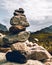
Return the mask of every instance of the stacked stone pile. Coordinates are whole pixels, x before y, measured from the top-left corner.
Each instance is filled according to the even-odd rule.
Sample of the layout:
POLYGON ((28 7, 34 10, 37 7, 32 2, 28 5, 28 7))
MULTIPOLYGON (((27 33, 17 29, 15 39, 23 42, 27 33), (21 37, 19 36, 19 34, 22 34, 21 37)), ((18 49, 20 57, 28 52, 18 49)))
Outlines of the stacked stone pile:
POLYGON ((26 27, 30 26, 29 25, 29 23, 28 23, 25 15, 24 14, 24 10, 21 8, 18 9, 20 10, 15 10, 14 15, 11 19, 10 21, 11 27, 9 29, 9 34, 7 35, 3 35, 1 32, 0 37, 0 63, 7 62, 7 63, 1 65, 18 65, 22 64, 20 65, 37 65, 35 64, 40 65, 49 65, 50 64, 51 65, 52 63, 52 57, 50 53, 44 48, 43 47, 38 45, 37 43, 33 43, 28 40, 28 39, 30 35, 30 33, 26 31, 26 27), (18 62, 16 63, 14 63, 14 62, 18 62), (12 64, 11 62, 12 62, 13 62, 12 64), (19 64, 18 63, 19 63, 21 63, 19 64))

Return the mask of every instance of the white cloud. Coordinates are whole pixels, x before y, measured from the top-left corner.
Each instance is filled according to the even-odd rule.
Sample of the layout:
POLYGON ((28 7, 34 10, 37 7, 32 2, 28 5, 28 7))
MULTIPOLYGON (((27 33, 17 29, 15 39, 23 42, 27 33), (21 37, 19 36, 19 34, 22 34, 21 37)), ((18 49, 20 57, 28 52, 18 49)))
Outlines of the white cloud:
POLYGON ((47 8, 52 6, 52 1, 51 3, 45 0, 29 0, 31 1, 27 0, 23 1, 25 0, 2 0, 5 2, 3 4, 5 9, 9 12, 9 14, 13 13, 14 10, 20 8, 18 7, 23 7, 25 9, 25 13, 29 19, 35 19, 33 18, 38 19, 42 18, 43 16, 45 16, 52 15, 50 12, 51 10, 52 12, 52 9, 49 9, 47 8), (38 18, 38 17, 39 17, 40 18, 38 18), (42 16, 42 17, 41 17, 41 16, 42 16))
MULTIPOLYGON (((29 22, 31 20, 33 21, 33 23, 30 22, 31 25, 31 27, 27 29, 33 30, 32 29, 34 30, 34 29, 37 30, 37 29, 40 29, 41 27, 44 27, 51 24, 51 21, 50 24, 49 24, 49 22, 47 22, 47 20, 45 19, 45 16, 52 16, 52 0, 2 0, 2 3, 0 3, 0 5, 2 5, 2 6, 0 6, 2 8, 6 10, 9 13, 9 16, 5 16, 5 18, 10 16, 11 17, 15 9, 18 9, 20 7, 24 8, 25 11, 25 13, 29 22), (38 24, 35 24, 37 22, 38 24), (47 23, 46 25, 45 23, 47 23), (38 21, 35 21, 38 20, 38 21), (34 25, 33 24, 34 24, 34 25), (36 27, 35 26, 36 26, 36 27)), ((8 14, 7 14, 8 15, 8 14)), ((50 19, 49 20, 50 20, 50 19)))

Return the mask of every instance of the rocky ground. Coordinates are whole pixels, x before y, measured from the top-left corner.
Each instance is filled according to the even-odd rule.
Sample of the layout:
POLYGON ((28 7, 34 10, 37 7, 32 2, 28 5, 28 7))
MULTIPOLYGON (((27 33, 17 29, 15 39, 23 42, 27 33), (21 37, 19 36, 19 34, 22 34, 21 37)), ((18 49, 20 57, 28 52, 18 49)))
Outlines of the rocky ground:
MULTIPOLYGON (((40 46, 35 43, 32 43, 32 42, 26 41, 25 44, 24 43, 21 43, 19 42, 19 44, 18 43, 15 43, 15 44, 11 45, 11 47, 10 47, 11 49, 8 49, 7 48, 5 49, 4 48, 2 49, 2 48, 0 48, 2 50, 2 52, 0 52, 0 65, 52 65, 52 57, 47 50, 40 46), (28 53, 30 53, 30 56, 27 54, 28 56, 26 56, 24 54, 25 58, 29 56, 30 58, 25 63, 11 62, 11 61, 9 62, 6 57, 6 55, 8 52, 12 52, 12 54, 13 54, 13 52, 12 52, 13 50, 19 50, 22 51, 22 50, 26 52, 26 51, 28 51, 28 53), (35 57, 36 57, 36 60, 35 60, 35 57), (26 45, 28 45, 26 46, 26 45), (27 47, 28 46, 28 48, 27 47), (32 54, 32 53, 34 53, 32 54), (28 42, 28 43, 27 43, 28 42), (7 50, 6 49, 7 49, 7 50), (5 51, 6 50, 6 51, 5 51), (31 57, 32 57, 32 58, 31 57)), ((17 53, 16 54, 14 53, 14 55, 12 55, 12 57, 10 59, 13 57, 13 59, 15 59, 18 60, 18 57, 17 56, 15 57, 15 55, 17 55, 17 53), (14 58, 15 57, 15 58, 14 58)), ((23 60, 23 58, 21 60, 23 60)), ((9 56, 10 57, 10 56, 9 56)), ((25 61, 25 60, 24 61, 25 61)))
POLYGON ((51 60, 50 62, 44 62, 44 63, 40 61, 36 60, 28 60, 26 63, 22 64, 11 62, 6 61, 2 62, 0 62, 0 65, 52 65, 52 64, 51 60))

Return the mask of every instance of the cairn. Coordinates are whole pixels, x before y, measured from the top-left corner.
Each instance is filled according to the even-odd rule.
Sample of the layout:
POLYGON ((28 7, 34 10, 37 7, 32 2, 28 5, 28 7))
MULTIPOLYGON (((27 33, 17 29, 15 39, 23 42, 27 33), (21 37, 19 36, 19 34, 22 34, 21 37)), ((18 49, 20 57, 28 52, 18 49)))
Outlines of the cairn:
MULTIPOLYGON (((9 34, 2 37, 3 44, 0 45, 6 46, 5 45, 10 47, 10 49, 8 49, 5 55, 7 60, 12 62, 16 62, 23 63, 27 62, 27 60, 32 59, 32 60, 36 60, 45 61, 46 59, 50 59, 51 57, 50 53, 44 48, 43 47, 38 45, 37 43, 33 43, 28 40, 28 39, 30 36, 30 32, 26 31, 26 27, 30 26, 29 25, 28 21, 27 20, 25 15, 24 14, 24 10, 22 8, 18 8, 20 9, 15 10, 13 14, 15 15, 10 19, 11 28, 10 26, 9 30, 9 34)), ((5 50, 7 49, 6 47, 5 50)))

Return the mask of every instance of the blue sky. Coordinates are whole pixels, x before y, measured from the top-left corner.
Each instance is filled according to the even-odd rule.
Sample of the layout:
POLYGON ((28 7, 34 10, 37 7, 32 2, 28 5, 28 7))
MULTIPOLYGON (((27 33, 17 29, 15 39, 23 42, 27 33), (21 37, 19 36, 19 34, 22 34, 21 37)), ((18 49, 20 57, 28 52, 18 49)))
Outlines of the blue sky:
POLYGON ((13 15, 14 10, 20 8, 18 7, 22 7, 25 11, 25 14, 27 18, 28 22, 29 20, 30 25, 29 29, 28 27, 27 30, 32 31, 40 30, 41 29, 45 27, 47 27, 51 25, 52 25, 52 0, 0 0, 0 23, 1 23, 7 26, 7 28, 10 27, 10 19, 13 15))

